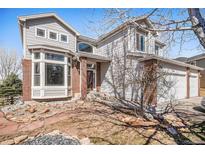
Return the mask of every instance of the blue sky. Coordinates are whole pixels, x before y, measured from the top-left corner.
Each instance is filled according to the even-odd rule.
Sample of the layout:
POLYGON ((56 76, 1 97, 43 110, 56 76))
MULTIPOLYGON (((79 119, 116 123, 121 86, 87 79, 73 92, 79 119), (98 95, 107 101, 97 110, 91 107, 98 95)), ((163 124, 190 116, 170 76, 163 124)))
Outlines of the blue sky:
MULTIPOLYGON (((2 17, 1 23, 0 26, 0 48, 13 49, 17 50, 18 54, 22 56, 22 47, 19 30, 17 18, 18 16, 25 15, 35 14, 39 13, 54 12, 71 25, 78 31, 83 35, 90 36, 90 37, 94 37, 97 35, 88 27, 91 26, 90 22, 88 21, 93 21, 94 23, 92 25, 99 24, 99 21, 103 19, 104 11, 103 9, 32 9, 25 9, 19 8, 21 9, 0 9, 0 13, 2 17)), ((183 49, 179 54, 179 46, 175 46, 170 50, 169 54, 171 57, 184 56, 192 56, 200 53, 201 52, 196 49, 192 50, 186 50, 188 49, 197 44, 198 44, 198 40, 194 40, 186 44, 183 49)), ((145 10, 150 10, 148 9, 143 9, 139 11, 142 12, 145 10)))

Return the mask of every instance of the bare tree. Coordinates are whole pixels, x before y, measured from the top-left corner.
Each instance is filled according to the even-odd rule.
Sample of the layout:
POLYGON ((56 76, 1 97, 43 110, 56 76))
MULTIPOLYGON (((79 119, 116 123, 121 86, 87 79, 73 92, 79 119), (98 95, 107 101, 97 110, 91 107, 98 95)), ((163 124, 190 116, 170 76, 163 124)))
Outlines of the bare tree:
POLYGON ((4 49, 0 49, 0 79, 3 80, 9 75, 11 75, 13 73, 17 75, 21 75, 21 60, 19 56, 17 55, 16 51, 11 51, 4 49))

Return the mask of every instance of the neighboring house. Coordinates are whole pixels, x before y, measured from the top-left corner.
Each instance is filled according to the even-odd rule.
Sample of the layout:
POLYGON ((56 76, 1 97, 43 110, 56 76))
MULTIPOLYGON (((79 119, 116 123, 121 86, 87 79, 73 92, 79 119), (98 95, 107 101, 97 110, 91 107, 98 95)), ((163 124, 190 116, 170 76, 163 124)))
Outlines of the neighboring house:
POLYGON ((146 65, 153 65, 157 63, 161 63, 164 69, 169 70, 169 77, 177 83, 174 86, 167 94, 167 98, 159 98, 160 87, 151 85, 145 92, 145 96, 149 94, 153 95, 151 102, 155 105, 160 101, 168 100, 171 94, 176 99, 192 97, 199 95, 199 74, 202 69, 199 67, 169 59, 163 58, 164 54, 163 47, 166 45, 159 41, 156 32, 146 30, 146 27, 153 29, 151 22, 144 17, 138 17, 119 26, 110 32, 95 39, 90 38, 83 36, 54 13, 47 13, 27 16, 21 16, 18 18, 22 42, 24 51, 23 68, 23 97, 24 101, 37 100, 49 100, 70 98, 77 97, 85 98, 88 92, 95 90, 117 96, 123 94, 128 99, 134 99, 139 92, 137 88, 131 84, 117 85, 119 83, 124 83, 132 75, 127 72, 119 71, 119 67, 126 62, 126 66, 133 70, 132 73, 137 69, 138 63, 143 63, 146 65), (136 25, 141 25, 140 27, 136 25))

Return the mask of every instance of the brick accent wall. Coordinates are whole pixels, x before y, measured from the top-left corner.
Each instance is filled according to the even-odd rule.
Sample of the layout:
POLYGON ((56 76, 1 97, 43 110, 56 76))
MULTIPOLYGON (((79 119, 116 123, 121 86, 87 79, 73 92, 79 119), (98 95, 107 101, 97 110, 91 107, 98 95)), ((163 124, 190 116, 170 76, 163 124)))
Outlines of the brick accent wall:
POLYGON ((23 68, 23 101, 31 101, 31 85, 32 81, 31 83, 32 77, 32 64, 31 60, 25 59, 24 58, 22 62, 23 68))
POLYGON ((75 61, 71 64, 73 64, 72 67, 72 93, 73 97, 76 93, 80 93, 80 63, 76 61, 75 61))
POLYGON ((100 91, 101 83, 101 63, 97 62, 97 73, 96 71, 97 77, 96 84, 96 88, 98 92, 100 91))
POLYGON ((145 75, 147 75, 151 82, 152 83, 150 83, 146 85, 145 86, 144 91, 144 95, 143 99, 144 99, 143 101, 152 105, 152 106, 156 106, 157 104, 157 79, 155 79, 156 72, 157 66, 157 60, 149 60, 144 62, 144 69, 145 75))
POLYGON ((80 59, 81 63, 81 69, 80 67, 81 78, 81 98, 84 99, 86 98, 87 94, 87 59, 86 58, 82 58, 80 59))

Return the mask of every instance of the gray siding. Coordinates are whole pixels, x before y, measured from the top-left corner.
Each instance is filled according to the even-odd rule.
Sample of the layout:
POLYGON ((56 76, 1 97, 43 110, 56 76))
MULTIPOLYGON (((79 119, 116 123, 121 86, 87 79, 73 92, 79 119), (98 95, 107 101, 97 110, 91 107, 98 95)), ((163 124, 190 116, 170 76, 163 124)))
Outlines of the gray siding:
POLYGON ((54 18, 40 18, 42 19, 29 20, 27 21, 26 34, 26 44, 29 45, 35 45, 42 44, 54 46, 64 48, 72 51, 75 52, 75 44, 76 46, 75 37, 76 37, 75 34, 59 22, 54 18), (68 35, 68 43, 65 43, 58 41, 48 39, 48 30, 50 30, 57 31, 60 35, 60 33, 64 33, 68 35), (47 37, 45 38, 36 37, 35 35, 35 31, 36 27, 47 29, 46 30, 47 37))

